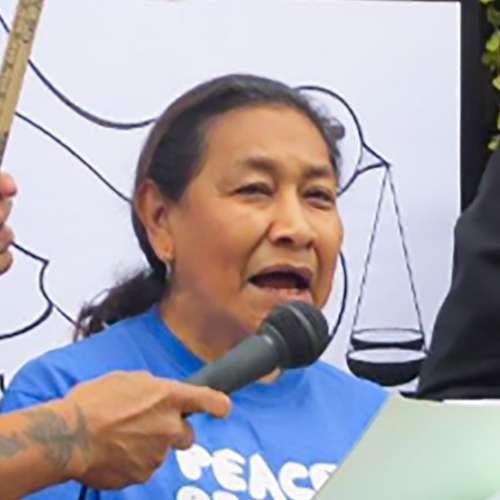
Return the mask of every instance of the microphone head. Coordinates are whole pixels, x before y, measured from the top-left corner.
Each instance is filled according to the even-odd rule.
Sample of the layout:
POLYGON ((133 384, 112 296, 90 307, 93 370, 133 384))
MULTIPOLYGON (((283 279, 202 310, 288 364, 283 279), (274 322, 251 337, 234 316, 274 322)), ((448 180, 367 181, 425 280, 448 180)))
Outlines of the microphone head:
MULTIPOLYGON (((279 337, 278 342, 283 353, 281 368, 294 368, 306 366, 316 361, 326 349, 329 339, 328 323, 319 309, 307 303, 296 301, 274 308, 264 321, 262 326, 269 325, 274 333, 270 335, 279 337)), ((265 329, 269 334, 269 329, 265 329)))

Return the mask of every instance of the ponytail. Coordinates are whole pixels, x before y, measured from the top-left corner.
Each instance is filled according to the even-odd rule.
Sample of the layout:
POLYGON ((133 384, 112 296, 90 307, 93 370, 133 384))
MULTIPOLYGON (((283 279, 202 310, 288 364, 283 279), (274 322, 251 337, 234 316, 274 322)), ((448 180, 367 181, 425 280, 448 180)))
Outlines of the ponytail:
POLYGON ((119 321, 145 312, 160 301, 168 288, 166 278, 148 270, 143 270, 125 279, 112 288, 102 302, 96 305, 88 304, 83 307, 77 320, 75 335, 75 340, 91 336, 119 321))

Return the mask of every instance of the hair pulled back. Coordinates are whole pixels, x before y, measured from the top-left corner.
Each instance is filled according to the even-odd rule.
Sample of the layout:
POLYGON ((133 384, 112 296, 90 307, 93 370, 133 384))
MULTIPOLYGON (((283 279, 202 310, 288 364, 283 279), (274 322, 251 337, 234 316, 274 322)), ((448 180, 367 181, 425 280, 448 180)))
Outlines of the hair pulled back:
MULTIPOLYGON (((216 116, 240 108, 265 105, 293 108, 307 116, 320 132, 328 147, 332 166, 337 174, 339 157, 336 141, 343 135, 338 123, 325 116, 299 91, 277 81, 251 75, 228 75, 211 80, 192 89, 174 101, 156 121, 141 152, 136 172, 133 197, 144 180, 151 179, 166 198, 174 203, 180 201, 191 181, 199 171, 205 147, 205 133, 210 120, 216 116)), ((134 232, 150 267, 125 278, 109 290, 98 303, 84 305, 77 320, 76 337, 87 337, 118 321, 144 312, 160 301, 169 288, 166 264, 156 256, 150 244, 144 227, 132 208, 132 221, 134 232)))

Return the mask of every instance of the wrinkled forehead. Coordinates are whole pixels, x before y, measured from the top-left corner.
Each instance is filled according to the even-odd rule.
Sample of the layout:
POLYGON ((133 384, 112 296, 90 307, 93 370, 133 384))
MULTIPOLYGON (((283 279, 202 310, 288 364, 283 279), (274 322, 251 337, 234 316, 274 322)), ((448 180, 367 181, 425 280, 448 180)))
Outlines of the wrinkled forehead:
POLYGON ((328 145, 317 126, 303 113, 291 107, 279 106, 255 106, 230 111, 212 118, 205 128, 204 152, 202 163, 205 168, 222 170, 231 165, 241 170, 252 170, 270 174, 276 173, 279 166, 301 167, 307 177, 326 177, 335 178, 335 171, 328 145))

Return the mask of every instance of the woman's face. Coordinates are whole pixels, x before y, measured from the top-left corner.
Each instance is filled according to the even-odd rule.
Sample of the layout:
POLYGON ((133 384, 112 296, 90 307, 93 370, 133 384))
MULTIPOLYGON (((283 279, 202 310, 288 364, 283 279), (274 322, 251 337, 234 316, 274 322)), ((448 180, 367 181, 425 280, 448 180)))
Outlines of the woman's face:
POLYGON ((174 258, 172 291, 169 300, 190 308, 191 314, 210 319, 210 324, 237 329, 243 336, 253 332, 273 307, 291 300, 302 300, 322 308, 328 298, 343 232, 336 204, 336 181, 326 144, 316 127, 302 114, 292 108, 264 106, 230 111, 210 121, 206 134, 206 148, 199 174, 193 179, 180 203, 171 208, 168 217, 174 258))

